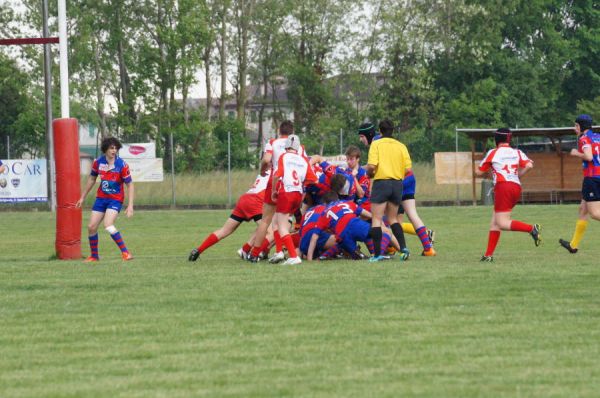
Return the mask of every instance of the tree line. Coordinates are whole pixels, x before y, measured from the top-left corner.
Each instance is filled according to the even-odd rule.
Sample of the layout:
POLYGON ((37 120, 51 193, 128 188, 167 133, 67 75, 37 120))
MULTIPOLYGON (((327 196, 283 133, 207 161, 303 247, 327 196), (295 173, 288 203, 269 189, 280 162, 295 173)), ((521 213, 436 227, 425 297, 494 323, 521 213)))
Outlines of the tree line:
MULTIPOLYGON (((129 142, 155 140, 160 155, 169 158, 169 135, 173 133, 178 171, 199 171, 225 167, 227 131, 233 133, 234 168, 255 164, 260 149, 249 151, 245 124, 250 84, 261 87, 262 98, 258 97, 258 138, 264 140, 264 120, 283 118, 276 111, 266 114, 273 90, 284 81, 295 124, 309 152, 338 153, 340 128, 347 132, 346 143, 356 142, 355 127, 365 120, 392 119, 398 126, 397 136, 408 145, 415 160, 431 160, 433 151, 454 149, 454 130, 458 127, 538 126, 543 127, 572 125, 576 113, 588 112, 600 119, 600 5, 598 1, 518 0, 267 0, 72 0, 68 1, 69 55, 73 117, 97 125, 102 136, 115 135, 129 142), (195 85, 202 85, 207 94, 207 106, 191 108, 188 100, 195 85), (232 119, 225 113, 225 103, 234 99, 237 116, 232 119)), ((30 46, 19 52, 0 49, 0 155, 6 153, 6 136, 10 136, 12 156, 25 152, 45 156, 42 46, 30 46)), ((0 35, 18 37, 26 30, 41 31, 41 0, 23 0, 24 8, 16 10, 8 3, 0 4, 0 35)), ((58 54, 54 51, 54 112, 58 115, 58 54)), ((50 15, 56 15, 56 2, 50 1, 50 15)), ((51 31, 57 32, 56 20, 51 18, 51 31)))

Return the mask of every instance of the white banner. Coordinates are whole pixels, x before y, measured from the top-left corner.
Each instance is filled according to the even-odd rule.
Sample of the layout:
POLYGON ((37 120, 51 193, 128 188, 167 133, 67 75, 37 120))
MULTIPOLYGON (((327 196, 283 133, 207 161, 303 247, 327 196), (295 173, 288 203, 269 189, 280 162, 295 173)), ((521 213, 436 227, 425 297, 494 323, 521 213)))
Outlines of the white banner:
POLYGON ((119 151, 119 157, 126 159, 152 159, 156 158, 156 147, 155 143, 131 143, 127 144, 122 144, 122 147, 119 151))
POLYGON ((125 159, 125 161, 129 166, 133 181, 134 182, 162 182, 164 178, 163 171, 163 158, 146 159, 142 158, 143 159, 125 159))
POLYGON ((12 160, 2 160, 7 169, 0 175, 0 202, 47 202, 47 180, 46 159, 29 160, 14 159, 12 160))

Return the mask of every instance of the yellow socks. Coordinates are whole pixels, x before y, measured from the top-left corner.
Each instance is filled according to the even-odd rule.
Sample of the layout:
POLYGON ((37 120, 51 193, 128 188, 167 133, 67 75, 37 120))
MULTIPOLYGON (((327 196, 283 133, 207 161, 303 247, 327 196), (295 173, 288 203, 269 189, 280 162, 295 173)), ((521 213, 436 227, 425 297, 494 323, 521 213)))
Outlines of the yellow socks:
POLYGON ((572 239, 570 243, 571 247, 575 249, 578 248, 579 244, 581 240, 582 239, 587 227, 588 221, 584 220, 577 220, 574 234, 572 239))
POLYGON ((408 234, 415 235, 417 234, 415 229, 412 223, 402 223, 401 225, 403 232, 408 234))

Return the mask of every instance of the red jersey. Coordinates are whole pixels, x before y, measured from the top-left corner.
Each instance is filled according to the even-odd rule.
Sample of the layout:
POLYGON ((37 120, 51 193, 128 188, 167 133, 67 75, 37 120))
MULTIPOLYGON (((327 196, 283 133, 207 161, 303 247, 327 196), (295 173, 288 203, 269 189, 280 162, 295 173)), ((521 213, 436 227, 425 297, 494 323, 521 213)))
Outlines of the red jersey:
POLYGON ((519 168, 523 168, 528 164, 532 162, 522 151, 511 147, 506 143, 501 143, 495 148, 489 151, 481 162, 479 168, 480 171, 485 172, 491 169, 493 173, 493 178, 494 184, 501 182, 512 182, 520 185, 518 173, 519 168))
POLYGON ((97 197, 116 200, 122 203, 124 199, 123 183, 132 183, 129 167, 125 161, 119 157, 115 158, 112 168, 111 169, 105 156, 102 156, 93 162, 91 171, 91 175, 95 177, 100 175, 100 185, 97 191, 97 197))
POLYGON ((578 148, 579 152, 583 153, 584 148, 591 148, 592 152, 592 160, 590 161, 583 160, 582 163, 583 173, 584 177, 600 178, 600 134, 592 131, 594 130, 589 129, 582 134, 578 139, 578 148))

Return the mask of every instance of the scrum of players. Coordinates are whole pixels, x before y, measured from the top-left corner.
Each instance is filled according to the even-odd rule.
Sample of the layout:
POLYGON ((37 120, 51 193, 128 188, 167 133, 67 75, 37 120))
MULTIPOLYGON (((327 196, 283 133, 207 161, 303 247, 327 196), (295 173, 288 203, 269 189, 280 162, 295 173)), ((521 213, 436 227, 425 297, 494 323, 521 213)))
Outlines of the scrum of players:
MULTIPOLYGON (((294 134, 292 121, 285 121, 280 125, 278 137, 270 140, 266 145, 261 162, 260 172, 250 189, 239 198, 231 214, 222 227, 208 235, 200 246, 192 250, 188 257, 189 261, 196 261, 205 250, 233 233, 242 222, 256 221, 256 229, 238 252, 239 257, 253 263, 268 259, 269 263, 299 264, 303 261, 342 259, 373 259, 374 247, 370 232, 370 200, 371 182, 365 169, 360 166, 361 150, 355 146, 350 146, 345 150, 346 167, 331 164, 319 155, 308 156, 298 137, 294 134)), ((433 245, 434 232, 426 229, 415 211, 411 214, 407 211, 411 223, 402 223, 403 232, 419 236, 423 247, 422 256, 435 256, 433 245)), ((389 259, 402 250, 387 222, 382 229, 381 250, 377 260, 389 259)), ((359 138, 367 146, 378 137, 374 126, 365 122, 359 129, 359 138)), ((414 191, 408 192, 407 203, 414 207, 414 191)), ((408 260, 408 250, 404 247, 400 260, 408 260)), ((402 218, 402 208, 398 216, 402 218)))

